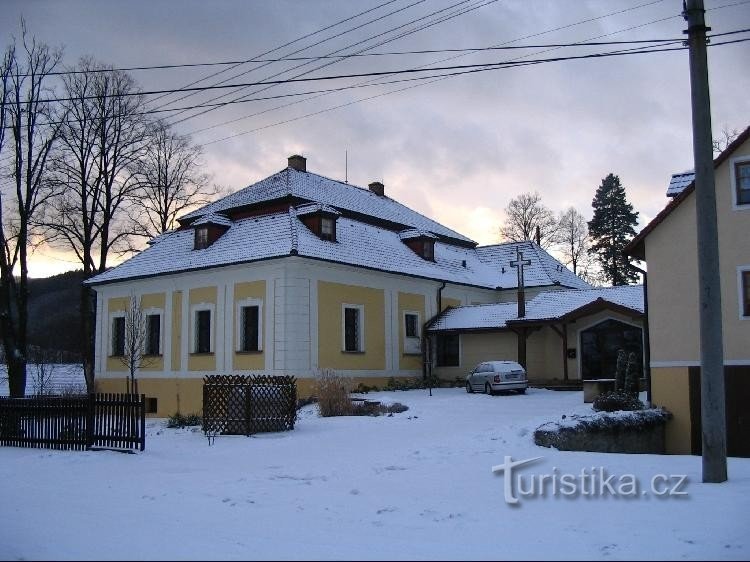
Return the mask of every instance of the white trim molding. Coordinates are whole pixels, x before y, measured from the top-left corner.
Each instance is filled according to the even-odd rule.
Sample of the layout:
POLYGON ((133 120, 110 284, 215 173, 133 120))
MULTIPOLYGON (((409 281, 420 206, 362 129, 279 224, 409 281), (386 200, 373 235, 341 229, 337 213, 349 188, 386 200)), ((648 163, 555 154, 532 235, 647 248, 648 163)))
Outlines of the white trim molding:
POLYGON ((196 312, 209 310, 211 312, 210 331, 209 353, 214 354, 216 353, 215 333, 217 320, 216 315, 216 306, 212 303, 201 303, 190 305, 190 313, 188 321, 189 329, 189 353, 193 354, 197 353, 197 335, 196 316, 196 312))
POLYGON ((730 159, 729 162, 730 185, 732 194, 732 209, 736 211, 741 211, 745 210, 750 211, 750 204, 738 204, 737 199, 737 187, 736 182, 737 180, 735 171, 736 169, 736 164, 743 163, 750 163, 750 156, 742 155, 730 159))
POLYGON ((342 303, 341 308, 341 325, 342 329, 341 340, 341 350, 348 353, 365 352, 365 309, 364 305, 356 304, 342 303), (357 350, 346 350, 346 322, 345 313, 346 309, 354 309, 358 310, 357 337, 357 350))
POLYGON ((236 339, 235 348, 235 352, 246 352, 242 348, 243 334, 242 310, 247 307, 258 306, 258 332, 257 352, 263 352, 263 325, 263 299, 257 298, 247 298, 237 301, 235 309, 235 333, 236 339))

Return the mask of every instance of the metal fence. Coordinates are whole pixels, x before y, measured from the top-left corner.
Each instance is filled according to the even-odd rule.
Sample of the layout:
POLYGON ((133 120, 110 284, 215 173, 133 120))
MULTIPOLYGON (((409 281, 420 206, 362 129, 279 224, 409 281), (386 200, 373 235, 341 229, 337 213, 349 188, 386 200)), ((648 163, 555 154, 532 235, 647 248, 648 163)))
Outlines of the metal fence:
POLYGON ((296 380, 293 376, 273 376, 213 375, 204 377, 203 396, 203 429, 210 442, 218 435, 249 435, 260 432, 293 430, 296 419, 296 405, 297 401, 296 380))
POLYGON ((76 396, 43 396, 27 398, 0 398, 0 446, 9 446, 77 450, 100 448, 127 450, 145 450, 145 395, 104 393, 76 396))

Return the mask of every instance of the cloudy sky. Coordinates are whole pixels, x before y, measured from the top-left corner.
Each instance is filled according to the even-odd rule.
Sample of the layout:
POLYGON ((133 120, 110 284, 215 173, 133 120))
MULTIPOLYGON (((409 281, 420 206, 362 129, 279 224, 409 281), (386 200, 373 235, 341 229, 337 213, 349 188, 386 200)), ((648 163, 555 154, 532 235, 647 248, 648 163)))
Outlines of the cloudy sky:
MULTIPOLYGON (((497 229, 508 201, 522 192, 537 191, 555 212, 573 205, 590 219, 592 195, 609 172, 618 174, 644 225, 663 207, 670 174, 693 167, 687 51, 554 62, 466 74, 436 81, 378 84, 445 72, 285 84, 265 89, 215 90, 180 99, 185 93, 152 99, 150 108, 176 108, 249 96, 256 101, 233 104, 194 117, 199 110, 161 113, 204 148, 204 163, 216 183, 235 191, 285 167, 288 154, 300 153, 308 157, 308 170, 343 181, 348 151, 348 182, 362 186, 376 180, 383 181, 388 195, 484 244, 498 242, 497 229), (363 86, 333 93, 277 97, 354 85, 363 86)), ((237 83, 387 71, 581 55, 634 47, 626 45, 401 54, 386 53, 604 41, 622 41, 683 38, 682 0, 452 0, 202 1, 131 0, 127 1, 4 1, 0 37, 15 35, 22 15, 36 38, 64 49, 64 62, 72 65, 84 54, 118 67, 227 62, 260 58, 269 62, 131 72, 145 91, 180 88, 216 72, 225 71, 198 84, 237 83), (315 59, 322 56, 359 53, 375 56, 315 59)), ((750 126, 750 42, 709 49, 714 133, 750 126)), ((714 34, 750 28, 750 0, 705 0, 708 22, 714 34)), ((32 277, 77 267, 68 255, 44 246, 33 256, 32 277)))

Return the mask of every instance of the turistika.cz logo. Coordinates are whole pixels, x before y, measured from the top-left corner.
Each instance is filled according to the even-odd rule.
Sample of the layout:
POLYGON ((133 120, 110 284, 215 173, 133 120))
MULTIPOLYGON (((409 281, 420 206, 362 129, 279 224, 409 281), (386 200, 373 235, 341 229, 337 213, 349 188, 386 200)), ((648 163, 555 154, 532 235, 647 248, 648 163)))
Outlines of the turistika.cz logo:
POLYGON ((684 497, 688 495, 686 489, 688 480, 686 475, 673 475, 657 474, 651 477, 649 484, 644 486, 634 474, 609 474, 605 467, 583 467, 579 473, 563 473, 553 466, 552 473, 523 475, 518 472, 520 468, 540 461, 544 457, 537 457, 515 461, 509 456, 504 456, 504 463, 492 467, 492 472, 504 476, 504 497, 507 504, 518 505, 520 496, 525 498, 538 497, 613 497, 634 498, 652 495, 659 498, 684 497))

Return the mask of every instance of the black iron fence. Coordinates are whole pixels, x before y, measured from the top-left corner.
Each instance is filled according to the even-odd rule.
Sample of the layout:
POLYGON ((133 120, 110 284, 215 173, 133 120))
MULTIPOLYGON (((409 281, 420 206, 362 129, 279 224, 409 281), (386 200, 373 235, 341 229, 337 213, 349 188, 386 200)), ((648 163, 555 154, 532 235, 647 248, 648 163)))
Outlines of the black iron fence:
POLYGON ((210 441, 217 435, 250 435, 254 433, 293 430, 296 419, 296 405, 297 401, 296 380, 293 376, 273 376, 214 375, 204 377, 203 396, 203 429, 210 441))
POLYGON ((0 446, 9 446, 77 450, 100 448, 132 450, 137 449, 143 451, 145 447, 145 395, 101 393, 77 396, 43 396, 27 398, 0 398, 0 446))

